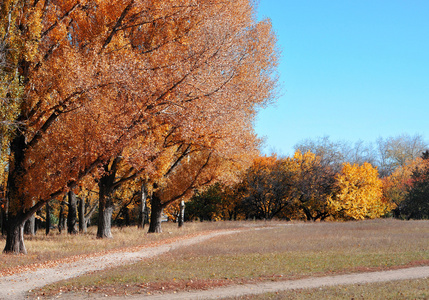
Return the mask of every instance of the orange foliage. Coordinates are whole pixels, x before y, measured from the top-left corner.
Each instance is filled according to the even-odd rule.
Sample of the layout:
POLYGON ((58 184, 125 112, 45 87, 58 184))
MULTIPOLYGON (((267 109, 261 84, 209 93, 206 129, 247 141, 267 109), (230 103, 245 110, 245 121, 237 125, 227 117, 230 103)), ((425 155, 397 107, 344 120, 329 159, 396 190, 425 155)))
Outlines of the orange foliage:
MULTIPOLYGON (((186 0, 164 1, 133 0, 119 1, 72 0, 54 1, 42 1, 10 0, 2 4, 0 23, 1 33, 18 57, 14 61, 22 79, 24 94, 17 119, 20 125, 11 144, 12 154, 9 181, 11 208, 19 224, 45 203, 73 187, 88 174, 104 164, 134 143, 151 135, 152 130, 161 130, 162 124, 168 124, 161 136, 173 128, 179 128, 181 137, 185 144, 195 141, 197 152, 189 160, 204 164, 210 154, 210 164, 218 157, 237 156, 244 152, 236 150, 256 147, 251 125, 256 109, 272 100, 276 80, 275 76, 276 58, 275 40, 269 21, 255 22, 252 5, 249 0, 239 0, 230 2, 207 0, 191 1, 186 0)), ((163 150, 154 154, 144 140, 140 151, 133 151, 132 162, 140 168, 157 169, 155 165, 163 150)), ((207 181, 211 175, 204 174, 199 181, 207 181)))

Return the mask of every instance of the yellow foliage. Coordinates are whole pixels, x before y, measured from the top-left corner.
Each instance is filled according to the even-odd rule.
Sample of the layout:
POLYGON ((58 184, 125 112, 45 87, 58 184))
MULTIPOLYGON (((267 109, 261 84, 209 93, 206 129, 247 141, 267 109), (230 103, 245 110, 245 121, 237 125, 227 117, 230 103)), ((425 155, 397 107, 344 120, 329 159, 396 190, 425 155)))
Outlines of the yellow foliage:
POLYGON ((336 217, 347 219, 355 219, 376 218, 385 214, 391 207, 382 200, 382 183, 378 176, 378 170, 368 163, 365 163, 361 166, 354 164, 345 163, 341 172, 336 177, 336 192, 333 196, 329 198, 329 205, 332 210, 332 214, 336 217))

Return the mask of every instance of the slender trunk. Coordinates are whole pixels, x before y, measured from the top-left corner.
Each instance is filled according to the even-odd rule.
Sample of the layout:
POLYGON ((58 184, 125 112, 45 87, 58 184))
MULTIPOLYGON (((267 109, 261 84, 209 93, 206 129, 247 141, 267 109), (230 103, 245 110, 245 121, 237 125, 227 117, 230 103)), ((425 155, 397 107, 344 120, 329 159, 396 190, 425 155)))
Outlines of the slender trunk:
POLYGON ((178 218, 178 227, 182 227, 184 222, 185 205, 184 201, 182 200, 180 204, 180 210, 178 218))
POLYGON ((111 196, 112 191, 111 191, 109 183, 109 176, 104 177, 100 178, 99 183, 99 210, 98 223, 97 238, 112 238, 111 227, 111 222, 113 210, 114 206, 113 207, 113 202, 111 196))
POLYGON ((62 233, 62 230, 66 230, 66 223, 65 206, 65 196, 64 198, 60 205, 60 209, 59 213, 58 224, 59 233, 62 233))
POLYGON ((89 212, 84 215, 84 224, 83 224, 85 232, 86 232, 88 225, 90 225, 91 218, 97 207, 97 205, 93 205, 93 206, 90 210, 89 212))
POLYGON ((130 226, 130 222, 129 209, 127 205, 125 208, 124 206, 123 213, 125 226, 130 226))
POLYGON ((7 208, 2 206, 1 209, 2 222, 1 224, 2 228, 1 231, 2 235, 6 235, 7 221, 7 208))
POLYGON ((150 223, 148 233, 161 233, 162 231, 161 225, 162 221, 162 217, 163 207, 160 198, 154 195, 152 195, 151 200, 151 210, 150 223))
POLYGON ((29 235, 30 235, 34 236, 36 232, 36 221, 35 214, 34 214, 25 222, 24 227, 24 234, 29 235))
POLYGON ((85 218, 85 202, 84 198, 83 198, 79 200, 78 215, 79 213, 79 232, 84 233, 88 232, 87 231, 87 222, 85 218))
POLYGON ((141 199, 139 213, 139 220, 138 227, 144 229, 145 223, 146 223, 147 213, 146 205, 147 197, 147 190, 145 184, 142 184, 141 191, 141 199))
POLYGON ((49 202, 47 202, 45 207, 46 211, 46 224, 45 231, 46 235, 48 235, 50 231, 51 224, 50 207, 49 202))
POLYGON ((25 219, 20 216, 16 216, 12 217, 9 217, 8 224, 6 231, 7 231, 6 243, 5 247, 3 251, 4 253, 19 254, 27 254, 27 252, 24 243, 24 227, 25 219))
POLYGON ((77 212, 77 199, 75 193, 71 191, 69 191, 68 196, 68 208, 67 223, 68 233, 71 234, 77 234, 78 232, 76 229, 76 224, 77 216, 76 218, 77 212))

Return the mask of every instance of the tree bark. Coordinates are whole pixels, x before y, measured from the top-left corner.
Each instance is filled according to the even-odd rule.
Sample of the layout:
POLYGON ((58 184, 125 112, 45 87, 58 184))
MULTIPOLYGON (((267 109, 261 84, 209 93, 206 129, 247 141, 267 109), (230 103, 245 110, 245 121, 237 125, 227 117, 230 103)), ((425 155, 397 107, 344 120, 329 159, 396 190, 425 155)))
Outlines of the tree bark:
POLYGON ((78 213, 79 215, 79 232, 84 233, 88 232, 87 231, 87 222, 85 218, 85 202, 84 198, 81 198, 79 201, 78 213))
POLYGON ((184 201, 182 200, 180 204, 180 209, 178 219, 178 227, 182 227, 184 222, 185 205, 184 201))
POLYGON ((24 225, 24 234, 29 235, 30 235, 34 236, 36 231, 36 221, 35 214, 34 214, 27 220, 26 221, 24 225))
POLYGON ((50 231, 51 224, 50 215, 50 207, 49 202, 47 202, 45 207, 46 211, 46 224, 45 231, 46 235, 48 235, 50 231))
POLYGON ((111 182, 113 183, 111 176, 112 175, 108 175, 103 177, 99 179, 99 210, 98 223, 97 238, 113 238, 111 231, 111 222, 113 210, 114 209, 113 202, 111 197, 112 195, 111 182))
POLYGON ((5 207, 1 207, 1 219, 2 217, 1 226, 2 226, 1 231, 2 235, 6 235, 7 221, 7 215, 6 211, 7 211, 5 207))
POLYGON ((151 212, 150 223, 148 233, 161 233, 162 231, 161 225, 162 221, 162 217, 163 207, 160 199, 156 195, 152 195, 151 200, 151 212))
POLYGON ((7 234, 5 247, 3 251, 4 253, 19 254, 27 254, 24 242, 24 227, 25 219, 20 216, 13 216, 8 219, 8 225, 6 230, 7 234))
POLYGON ((139 219, 138 228, 140 228, 144 229, 145 223, 146 223, 147 211, 146 203, 147 199, 147 190, 145 184, 142 184, 141 191, 141 199, 139 213, 139 219))
POLYGON ((66 223, 65 210, 65 196, 64 198, 60 205, 60 209, 59 213, 58 224, 59 233, 62 233, 63 228, 65 231, 66 227, 66 223))
POLYGON ((71 191, 69 191, 68 196, 68 208, 67 223, 68 233, 71 234, 77 234, 78 232, 76 228, 77 218, 77 199, 75 193, 71 191))
POLYGON ((17 128, 15 132, 15 136, 11 142, 10 146, 11 156, 9 163, 8 190, 9 207, 8 214, 8 219, 6 231, 6 244, 3 252, 8 253, 21 254, 19 253, 26 254, 27 252, 24 243, 24 227, 25 221, 31 216, 24 213, 25 205, 25 198, 20 188, 20 180, 25 172, 24 163, 24 154, 26 147, 24 131, 17 128))

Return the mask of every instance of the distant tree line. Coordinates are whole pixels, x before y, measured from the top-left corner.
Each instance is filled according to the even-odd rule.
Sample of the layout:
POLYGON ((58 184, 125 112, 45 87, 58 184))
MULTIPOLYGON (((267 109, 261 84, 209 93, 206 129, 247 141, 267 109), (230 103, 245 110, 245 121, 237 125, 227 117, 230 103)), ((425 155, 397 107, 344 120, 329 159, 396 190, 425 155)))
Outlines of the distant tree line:
POLYGON ((359 141, 353 145, 346 142, 332 142, 327 136, 316 140, 305 140, 294 147, 298 150, 292 157, 262 156, 254 160, 253 164, 241 176, 240 181, 233 186, 217 184, 195 194, 187 204, 186 218, 190 220, 267 219, 277 218, 289 220, 293 219, 304 220, 343 220, 373 218, 388 216, 409 219, 429 218, 429 152, 425 150, 427 145, 421 136, 403 135, 386 139, 378 138, 376 147, 359 141))

